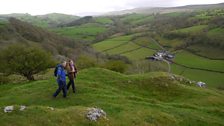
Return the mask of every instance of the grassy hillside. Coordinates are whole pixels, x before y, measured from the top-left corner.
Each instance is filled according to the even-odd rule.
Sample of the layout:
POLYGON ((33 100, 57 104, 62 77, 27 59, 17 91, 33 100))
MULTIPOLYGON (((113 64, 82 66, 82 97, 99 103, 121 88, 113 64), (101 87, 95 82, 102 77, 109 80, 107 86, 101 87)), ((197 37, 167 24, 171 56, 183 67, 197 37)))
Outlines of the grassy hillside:
POLYGON ((144 14, 126 14, 128 15, 123 15, 125 16, 121 17, 121 21, 122 21, 131 25, 139 25, 147 23, 152 20, 153 20, 154 17, 150 15, 147 15, 147 16, 144 14))
POLYGON ((51 31, 64 36, 72 38, 77 40, 82 41, 92 42, 96 40, 99 35, 107 33, 113 25, 113 23, 114 23, 112 19, 108 17, 99 17, 85 16, 87 17, 83 17, 77 20, 76 20, 66 23, 60 25, 56 28, 51 29, 51 31))
POLYGON ((224 72, 224 67, 223 69, 224 63, 224 61, 222 60, 211 60, 198 56, 195 55, 191 53, 184 51, 180 52, 179 51, 176 55, 176 57, 174 61, 181 64, 188 66, 190 66, 194 67, 207 69, 211 70, 222 71, 224 72))
POLYGON ((136 14, 156 14, 160 13, 163 14, 170 13, 187 12, 198 11, 202 10, 217 9, 223 9, 224 4, 222 3, 218 4, 214 4, 204 5, 191 5, 176 7, 148 7, 136 8, 128 10, 118 11, 106 13, 105 15, 118 15, 131 14, 135 13, 134 14, 138 13, 136 14))
POLYGON ((108 49, 119 47, 121 45, 126 44, 131 40, 132 36, 131 35, 129 36, 121 36, 105 40, 106 41, 99 42, 93 45, 93 46, 96 50, 101 51, 110 50, 108 49))
POLYGON ((17 110, 9 113, 0 112, 1 117, 0 122, 2 126, 15 125, 21 126, 29 124, 30 125, 114 125, 130 125, 161 125, 168 126, 181 125, 185 126, 192 125, 201 125, 205 126, 216 125, 224 125, 223 119, 224 113, 223 109, 224 104, 223 100, 224 96, 223 92, 209 89, 200 88, 193 86, 188 86, 178 81, 173 80, 165 73, 151 73, 144 75, 133 75, 129 76, 103 69, 93 68, 80 71, 80 72, 76 81, 77 89, 77 94, 73 94, 70 90, 67 99, 62 98, 61 94, 55 99, 51 97, 52 93, 56 90, 57 85, 54 79, 44 80, 26 83, 0 85, 0 106, 2 110, 4 106, 11 105, 16 105, 17 108, 20 105, 25 105, 28 107, 25 111, 21 112, 17 110), (97 122, 91 122, 85 118, 87 108, 96 106, 106 111, 108 120, 101 119, 97 122), (54 107, 55 111, 49 110, 48 106, 54 107))
POLYGON ((88 23, 86 24, 85 24, 77 26, 68 27, 58 28, 52 29, 52 31, 58 34, 78 40, 87 40, 92 41, 90 40, 95 40, 95 39, 97 35, 106 31, 107 31, 107 28, 104 26, 100 25, 96 23, 88 23))
POLYGON ((140 38, 133 40, 131 39, 134 37, 139 35, 137 34, 131 34, 133 35, 121 36, 117 37, 105 40, 106 41, 99 42, 93 45, 93 49, 94 48, 98 51, 100 51, 107 54, 117 54, 125 56, 129 58, 130 59, 135 60, 144 59, 145 57, 150 55, 154 53, 155 52, 154 49, 158 48, 152 41, 145 38, 140 38), (146 41, 141 41, 144 40, 146 41))
POLYGON ((200 32, 204 29, 207 28, 207 25, 196 25, 198 26, 194 26, 181 29, 175 31, 175 32, 188 33, 195 33, 200 32))
POLYGON ((12 14, 4 15, 0 15, 0 17, 13 17, 26 22, 33 24, 33 25, 46 28, 51 27, 56 27, 58 25, 68 23, 75 20, 79 18, 79 17, 71 15, 62 14, 56 13, 50 13, 52 14, 41 15, 33 16, 29 14, 12 14))
POLYGON ((171 71, 176 74, 184 76, 191 79, 191 80, 200 81, 206 82, 208 87, 219 88, 219 89, 223 87, 224 78, 224 74, 222 73, 208 71, 193 69, 191 69, 183 67, 173 64, 171 65, 172 69, 171 71))
POLYGON ((19 43, 24 44, 31 46, 39 46, 51 53, 53 56, 57 57, 58 55, 69 56, 73 57, 69 54, 76 52, 76 56, 77 56, 84 51, 82 44, 71 39, 58 35, 43 28, 37 27, 26 22, 24 22, 14 18, 10 18, 9 20, 2 20, 0 24, 0 50, 1 50, 11 44, 19 43))

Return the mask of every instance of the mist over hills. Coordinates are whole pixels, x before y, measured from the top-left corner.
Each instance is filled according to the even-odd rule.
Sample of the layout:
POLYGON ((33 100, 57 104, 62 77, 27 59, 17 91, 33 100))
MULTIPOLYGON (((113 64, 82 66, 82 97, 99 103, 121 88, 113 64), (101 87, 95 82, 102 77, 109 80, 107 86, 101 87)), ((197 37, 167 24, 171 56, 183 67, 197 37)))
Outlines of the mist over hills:
POLYGON ((161 14, 164 13, 181 12, 190 12, 198 10, 215 9, 221 8, 220 9, 224 8, 224 3, 220 3, 218 4, 213 4, 197 5, 190 5, 174 7, 144 7, 136 8, 127 10, 111 12, 106 13, 103 15, 119 15, 135 13, 140 14, 146 14, 161 13, 161 14))
POLYGON ((36 15, 34 16, 27 13, 28 14, 12 13, 14 14, 10 14, 0 15, 0 19, 13 17, 18 19, 32 24, 37 26, 46 27, 55 27, 59 25, 59 24, 63 24, 71 22, 77 19, 79 19, 79 17, 78 16, 63 14, 56 13, 52 13, 44 15, 36 15))

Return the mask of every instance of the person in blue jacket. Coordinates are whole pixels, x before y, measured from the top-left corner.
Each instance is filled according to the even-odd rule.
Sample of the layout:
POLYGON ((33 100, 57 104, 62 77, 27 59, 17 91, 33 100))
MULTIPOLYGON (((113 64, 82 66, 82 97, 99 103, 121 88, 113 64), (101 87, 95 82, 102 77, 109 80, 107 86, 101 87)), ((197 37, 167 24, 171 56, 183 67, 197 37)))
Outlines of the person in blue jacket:
POLYGON ((54 92, 53 97, 56 97, 61 91, 62 89, 63 93, 63 97, 65 98, 67 96, 67 92, 66 79, 66 73, 64 68, 66 67, 66 61, 63 61, 61 64, 57 65, 56 73, 58 86, 59 86, 55 93, 54 92))

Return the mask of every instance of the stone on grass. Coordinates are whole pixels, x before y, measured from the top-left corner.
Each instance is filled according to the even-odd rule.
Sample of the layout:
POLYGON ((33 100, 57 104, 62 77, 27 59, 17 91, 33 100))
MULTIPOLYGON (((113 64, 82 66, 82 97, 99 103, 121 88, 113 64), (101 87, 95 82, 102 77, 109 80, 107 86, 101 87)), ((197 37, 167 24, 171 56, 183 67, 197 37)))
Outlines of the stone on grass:
POLYGON ((200 81, 195 84, 199 87, 206 87, 206 83, 200 81))
POLYGON ((26 108, 26 106, 22 105, 20 107, 20 111, 24 111, 26 108))
POLYGON ((7 113, 12 112, 14 110, 14 106, 7 106, 4 108, 4 112, 7 113))
POLYGON ((101 117, 105 118, 106 120, 107 118, 106 119, 106 114, 102 109, 96 108, 90 108, 86 111, 88 111, 86 116, 87 118, 88 119, 92 121, 96 121, 101 117))
POLYGON ((46 107, 49 109, 53 111, 54 111, 54 108, 52 107, 46 107))

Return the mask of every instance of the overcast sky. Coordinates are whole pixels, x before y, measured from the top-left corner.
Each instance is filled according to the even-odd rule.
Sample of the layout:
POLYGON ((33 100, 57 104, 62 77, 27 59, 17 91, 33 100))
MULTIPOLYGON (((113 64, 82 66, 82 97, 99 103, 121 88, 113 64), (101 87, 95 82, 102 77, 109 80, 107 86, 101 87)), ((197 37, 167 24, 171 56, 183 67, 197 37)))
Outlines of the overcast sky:
POLYGON ((135 8, 140 7, 168 7, 197 4, 209 4, 220 3, 224 2, 224 0, 0 0, 0 14, 19 13, 28 13, 34 15, 38 15, 50 13, 55 13, 53 12, 60 13, 76 15, 84 15, 102 13, 113 11, 117 11, 122 10, 135 8))

